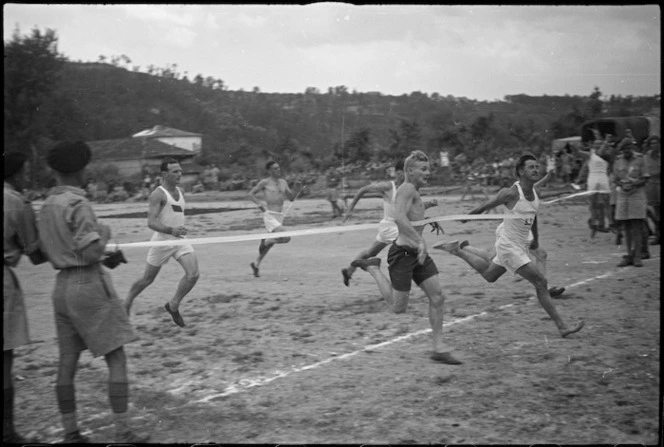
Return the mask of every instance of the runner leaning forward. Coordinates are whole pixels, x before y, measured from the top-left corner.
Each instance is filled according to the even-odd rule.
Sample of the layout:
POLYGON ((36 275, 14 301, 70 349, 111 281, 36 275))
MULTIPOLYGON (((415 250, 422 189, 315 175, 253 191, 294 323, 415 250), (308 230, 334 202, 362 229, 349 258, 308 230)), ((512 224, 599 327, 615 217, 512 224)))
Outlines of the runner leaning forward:
POLYGON ((419 189, 428 182, 430 165, 428 157, 422 151, 415 151, 404 161, 405 181, 398 189, 395 204, 395 218, 398 228, 398 236, 388 253, 388 269, 390 276, 389 281, 380 269, 380 258, 355 260, 354 265, 370 273, 376 282, 382 296, 395 313, 404 313, 407 308, 412 280, 425 292, 429 300, 429 319, 432 330, 433 353, 430 358, 435 361, 448 364, 461 364, 462 362, 453 357, 443 342, 443 309, 445 298, 438 277, 438 270, 432 259, 428 254, 422 232, 425 225, 414 227, 411 222, 423 220, 425 212, 425 205, 419 193, 419 189))

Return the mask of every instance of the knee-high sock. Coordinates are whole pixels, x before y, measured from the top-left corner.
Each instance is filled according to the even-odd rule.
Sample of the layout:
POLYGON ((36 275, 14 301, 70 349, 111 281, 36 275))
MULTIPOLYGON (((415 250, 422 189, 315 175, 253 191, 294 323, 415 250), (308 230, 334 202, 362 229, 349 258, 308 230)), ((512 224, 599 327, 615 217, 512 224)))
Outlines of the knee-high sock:
POLYGON ((14 387, 12 387, 3 389, 3 438, 13 435, 15 433, 14 428, 13 418, 14 400, 14 387))
POLYGON ((76 432, 78 429, 76 413, 75 389, 73 384, 71 385, 56 385, 56 394, 58 405, 61 415, 64 428, 66 434, 76 432))
POLYGON ((109 382, 108 385, 109 399, 113 414, 114 420, 116 427, 116 431, 121 432, 125 432, 129 430, 128 423, 128 403, 129 387, 127 382, 109 382))

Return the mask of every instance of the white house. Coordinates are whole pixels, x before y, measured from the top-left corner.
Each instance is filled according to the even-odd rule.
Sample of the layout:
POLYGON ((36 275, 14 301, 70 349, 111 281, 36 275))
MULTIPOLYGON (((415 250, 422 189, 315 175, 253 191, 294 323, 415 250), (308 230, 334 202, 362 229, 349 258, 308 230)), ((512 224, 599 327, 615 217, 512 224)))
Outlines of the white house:
POLYGON ((189 151, 195 154, 201 153, 202 143, 202 135, 200 134, 188 132, 159 125, 157 125, 152 128, 144 130, 132 135, 133 138, 140 138, 153 139, 175 147, 189 151))

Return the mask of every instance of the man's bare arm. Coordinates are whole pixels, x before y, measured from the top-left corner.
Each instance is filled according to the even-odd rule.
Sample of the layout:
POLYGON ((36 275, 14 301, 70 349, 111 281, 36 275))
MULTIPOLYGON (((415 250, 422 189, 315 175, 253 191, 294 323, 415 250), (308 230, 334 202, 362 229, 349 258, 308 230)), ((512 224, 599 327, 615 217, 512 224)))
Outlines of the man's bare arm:
POLYGON ((299 194, 307 189, 306 185, 300 180, 295 181, 295 187, 296 191, 295 192, 291 190, 287 182, 284 180, 286 184, 286 195, 287 197, 291 202, 295 200, 299 194))
POLYGON ((163 224, 157 219, 160 212, 166 203, 166 198, 164 193, 159 189, 155 189, 150 195, 148 201, 149 201, 148 216, 148 227, 154 231, 169 234, 174 234, 175 229, 174 228, 163 224))
POLYGON ((258 182, 248 193, 250 200, 256 204, 262 211, 266 211, 266 208, 260 200, 256 195, 258 193, 262 191, 265 187, 265 179, 258 182))
POLYGON ((497 207, 498 206, 503 205, 518 198, 518 193, 514 187, 510 187, 508 188, 504 188, 499 191, 496 196, 485 203, 474 209, 467 214, 482 214, 485 212, 497 207))
POLYGON ((348 220, 350 217, 354 208, 360 199, 366 194, 372 192, 377 192, 381 193, 385 191, 389 188, 391 188, 391 183, 384 182, 380 182, 367 185, 361 188, 357 192, 354 196, 348 208, 344 221, 348 220))

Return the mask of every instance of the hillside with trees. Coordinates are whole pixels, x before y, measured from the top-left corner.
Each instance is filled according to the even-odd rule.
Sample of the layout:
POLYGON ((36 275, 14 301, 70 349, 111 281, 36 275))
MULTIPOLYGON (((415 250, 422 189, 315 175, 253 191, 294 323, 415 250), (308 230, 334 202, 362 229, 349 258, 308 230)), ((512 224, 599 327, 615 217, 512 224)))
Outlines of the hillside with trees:
POLYGON ((221 79, 198 74, 191 79, 179 72, 176 63, 162 68, 151 66, 144 71, 132 65, 129 56, 101 56, 97 62, 74 62, 58 52, 56 31, 34 29, 24 37, 15 32, 11 40, 5 42, 5 151, 14 149, 28 152, 35 166, 39 167, 48 148, 55 141, 63 139, 97 140, 123 138, 158 124, 204 135, 202 153, 197 161, 202 164, 215 163, 229 171, 253 177, 261 174, 266 159, 275 158, 291 172, 325 171, 329 167, 345 164, 391 161, 417 148, 433 155, 444 149, 453 157, 462 153, 471 161, 478 157, 493 160, 525 151, 536 153, 550 149, 552 139, 578 135, 580 123, 602 116, 623 116, 647 114, 660 108, 660 97, 603 96, 598 86, 587 96, 548 96, 508 95, 501 101, 488 102, 416 91, 399 96, 384 95, 379 92, 349 92, 345 86, 334 86, 323 92, 311 87, 300 93, 263 93, 257 86, 251 91, 230 91, 221 79))

